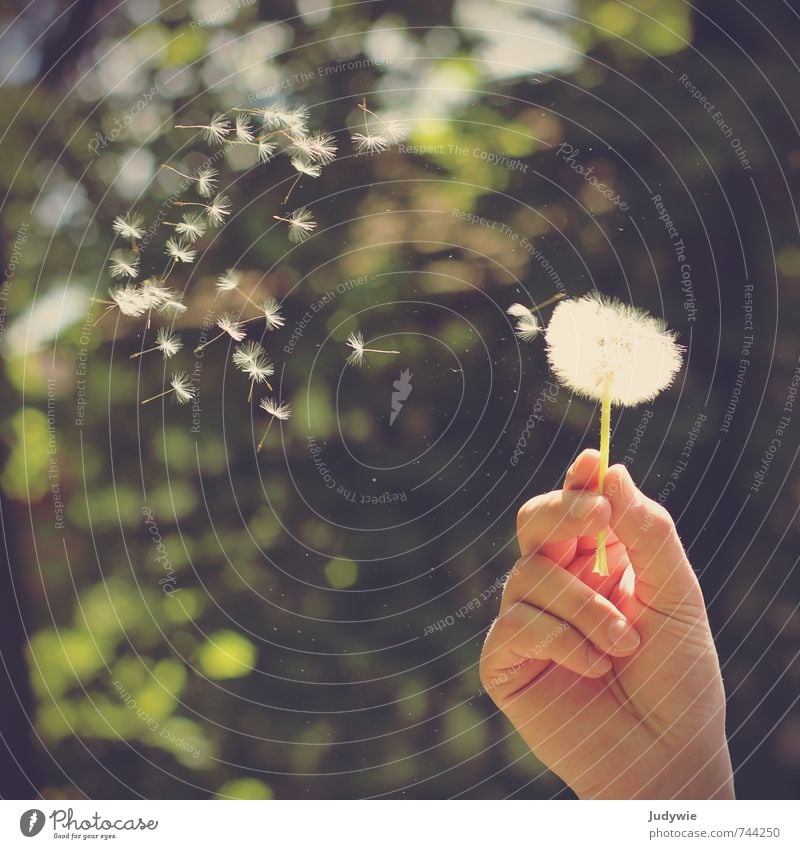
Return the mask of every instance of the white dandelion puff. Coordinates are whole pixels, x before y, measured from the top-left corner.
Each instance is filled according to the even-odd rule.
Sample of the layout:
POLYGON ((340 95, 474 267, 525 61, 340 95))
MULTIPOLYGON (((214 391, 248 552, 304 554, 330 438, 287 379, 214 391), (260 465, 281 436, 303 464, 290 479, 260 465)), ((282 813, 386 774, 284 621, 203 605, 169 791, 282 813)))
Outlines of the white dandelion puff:
POLYGON ((131 317, 140 317, 147 311, 148 307, 146 298, 141 289, 130 283, 109 289, 108 293, 111 300, 123 315, 131 317))
POLYGON ((238 114, 235 119, 234 131, 236 138, 239 143, 249 144, 253 142, 254 138, 254 132, 249 118, 243 114, 238 114))
POLYGON ((261 451, 272 423, 276 420, 281 421, 287 421, 291 416, 291 407, 289 403, 283 402, 279 403, 274 398, 266 397, 259 402, 259 407, 269 415, 269 422, 262 438, 257 446, 257 452, 261 451))
POLYGON ((276 148, 275 144, 262 140, 257 143, 257 158, 259 162, 265 163, 270 160, 275 152, 276 148))
POLYGON ((282 308, 277 299, 271 297, 266 299, 262 303, 261 308, 264 314, 267 330, 273 330, 284 326, 286 320, 282 312, 282 308))
POLYGON ((294 137, 288 151, 293 152, 308 161, 324 165, 328 164, 335 159, 337 147, 333 136, 326 134, 319 134, 311 136, 302 136, 294 137))
POLYGON ((288 217, 272 216, 276 220, 289 224, 289 240, 295 243, 300 243, 308 239, 317 226, 312 213, 306 207, 302 207, 292 212, 288 217))
POLYGON ((182 220, 172 225, 176 233, 182 236, 188 241, 193 242, 200 238, 205 234, 207 226, 202 214, 195 212, 190 212, 183 215, 182 220))
POLYGON ((235 341, 240 341, 245 337, 246 333, 243 327, 243 323, 231 313, 223 313, 218 319, 216 323, 219 328, 226 334, 230 336, 235 341))
POLYGON ((396 354, 401 352, 394 350, 390 350, 376 349, 367 347, 361 332, 356 331, 349 334, 346 341, 346 345, 352 349, 352 353, 347 357, 347 363, 351 365, 360 366, 365 362, 365 353, 396 354))
POLYGON ((406 138, 408 131, 405 125, 395 120, 382 120, 382 134, 389 144, 394 144, 406 138))
POLYGON ((218 171, 210 166, 205 166, 198 171, 195 179, 197 192, 204 197, 211 197, 216 187, 218 171))
POLYGON ((241 282, 242 276, 240 272, 234 268, 229 268, 222 274, 218 276, 217 280, 216 287, 219 292, 225 292, 232 291, 238 288, 241 282))
POLYGON ((175 372, 170 382, 170 389, 142 401, 141 404, 145 404, 169 394, 173 394, 175 402, 180 405, 186 404, 193 400, 195 393, 194 387, 191 379, 186 372, 175 372))
POLYGON ((116 217, 113 222, 112 227, 121 237, 136 241, 141 239, 144 234, 144 216, 137 212, 132 211, 124 215, 116 217))
POLYGON ((203 131, 203 135, 207 142, 218 145, 223 143, 232 131, 231 123, 224 115, 218 113, 213 116, 208 124, 182 125, 174 125, 179 129, 199 129, 203 131))
POLYGON ((131 251, 121 250, 116 250, 111 253, 109 260, 109 271, 112 277, 126 277, 135 278, 139 272, 139 256, 131 251))
POLYGON ((232 357, 233 362, 236 367, 250 378, 250 389, 247 400, 251 401, 255 384, 265 383, 271 391, 272 387, 267 379, 274 374, 275 368, 259 341, 249 340, 237 346, 232 357))
POLYGON ((322 170, 320 165, 311 162, 301 155, 297 155, 290 158, 291 165, 299 174, 315 178, 320 176, 322 170))
POLYGON ((131 359, 137 358, 151 352, 160 351, 163 355, 165 360, 170 358, 179 352, 183 346, 179 336, 175 333, 166 328, 160 328, 157 332, 155 344, 151 347, 130 355, 131 359))
POLYGON ((165 247, 165 252, 174 262, 187 263, 193 263, 197 255, 197 251, 193 249, 190 244, 183 240, 172 237, 167 240, 165 247))
POLYGON ((541 330, 541 326, 538 320, 530 309, 519 303, 514 303, 507 310, 508 314, 516 319, 515 333, 520 340, 526 342, 534 340, 539 334, 541 330))
POLYGON ((262 118, 265 128, 275 130, 286 129, 298 134, 305 133, 308 119, 308 109, 303 105, 291 106, 277 102, 264 108, 261 113, 262 118))
POLYGON ((378 153, 386 150, 389 145, 389 141, 385 136, 377 134, 355 132, 351 134, 351 140, 357 154, 367 154, 378 153))
MULTIPOLYGON (((602 495, 604 476, 609 467, 611 405, 633 406, 651 400, 670 385, 681 367, 683 348, 676 343, 676 336, 663 322, 644 311, 594 292, 577 299, 564 302, 556 306, 546 331, 547 355, 551 368, 559 382, 574 392, 601 404, 600 464, 598 478, 598 492, 602 495)), ((597 555, 594 571, 601 575, 608 575, 604 531, 597 539, 597 555)))
POLYGON ((230 200, 223 194, 221 193, 216 195, 210 204, 206 206, 206 214, 210 223, 216 226, 220 226, 224 221, 225 216, 230 215, 231 205, 230 200))

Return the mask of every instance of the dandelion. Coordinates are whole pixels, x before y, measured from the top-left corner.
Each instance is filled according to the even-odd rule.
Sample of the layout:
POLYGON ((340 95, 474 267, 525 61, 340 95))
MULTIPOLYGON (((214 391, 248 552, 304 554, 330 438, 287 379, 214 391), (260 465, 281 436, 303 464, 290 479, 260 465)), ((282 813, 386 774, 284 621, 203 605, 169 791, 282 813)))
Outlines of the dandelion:
POLYGON ((534 340, 538 335, 541 329, 541 325, 530 309, 519 303, 514 303, 507 310, 508 314, 516 319, 515 333, 520 340, 524 342, 529 342, 534 340))
POLYGON ((234 341, 239 342, 246 337, 246 332, 244 329, 244 323, 231 313, 222 313, 215 324, 221 329, 221 332, 209 340, 196 347, 193 351, 196 353, 226 335, 230 336, 234 341))
POLYGON ((161 393, 141 401, 142 405, 170 394, 174 394, 174 399, 177 404, 183 405, 193 400, 195 393, 191 378, 184 372, 175 372, 170 383, 171 388, 161 393))
POLYGON ((291 408, 289 403, 279 403, 270 397, 266 397, 259 402, 259 407, 265 411, 270 417, 267 427, 262 438, 258 444, 256 452, 260 452, 272 424, 275 420, 282 421, 288 420, 291 416, 291 408))
MULTIPOLYGON (((515 334, 522 342, 529 342, 534 340, 539 334, 542 328, 539 320, 533 313, 531 309, 519 303, 514 303, 506 310, 507 314, 516 319, 515 334)), ((556 295, 538 305, 534 305, 534 309, 538 311, 564 297, 564 293, 557 293, 556 295)))
POLYGON ((383 152, 389 147, 389 142, 387 138, 381 135, 374 135, 369 133, 355 133, 351 134, 351 140, 357 153, 361 154, 365 153, 369 154, 383 152))
POLYGON ((186 173, 168 164, 164 163, 161 167, 171 171, 188 180, 195 182, 197 191, 201 196, 210 197, 214 190, 217 180, 218 171, 210 166, 206 165, 199 169, 194 175, 186 173))
POLYGON ((261 114, 265 127, 274 130, 286 129, 301 134, 305 132, 308 119, 308 108, 301 105, 291 106, 281 103, 273 103, 263 109, 261 114))
POLYGON ((130 355, 130 359, 138 358, 145 354, 158 350, 163 354, 165 360, 170 358, 179 352, 183 346, 179 336, 166 328, 158 328, 155 345, 151 347, 130 355))
POLYGON ((335 159, 337 148, 334 137, 328 134, 318 134, 311 136, 301 136, 293 138, 289 149, 308 161, 322 165, 328 164, 335 159))
POLYGON ((321 165, 309 161, 303 156, 298 154, 290 158, 291 165, 299 173, 292 183, 283 200, 283 204, 286 204, 302 176, 308 176, 315 178, 321 176, 321 165))
POLYGON ((278 301, 274 298, 270 297, 263 301, 261 306, 264 316, 267 330, 272 330, 280 328, 284 325, 286 320, 282 313, 281 307, 278 301))
POLYGON ((193 242, 200 238, 205 234, 207 225, 201 213, 194 212, 190 212, 183 215, 182 220, 176 223, 164 222, 166 224, 173 227, 176 234, 183 236, 188 242, 193 242))
POLYGON ((229 215, 231 210, 231 201, 223 194, 219 192, 210 203, 178 201, 174 201, 176 206, 186 207, 193 206, 203 208, 210 224, 214 226, 220 226, 224 221, 225 216, 229 215))
POLYGON ((289 224, 289 239, 294 243, 300 243, 308 239, 317 226, 312 214, 307 208, 302 207, 292 212, 288 217, 273 215, 274 219, 289 224))
POLYGON ((272 387, 267 379, 274 374, 275 368, 259 341, 249 340, 237 346, 231 359, 238 370, 245 373, 250 379, 250 389, 247 400, 248 404, 252 399, 253 390, 256 383, 265 383, 271 391, 272 387))
POLYGON ((257 158, 259 162, 266 163, 271 159, 276 149, 276 145, 272 143, 263 140, 257 141, 257 158))
POLYGON ((146 295, 141 288, 135 286, 134 284, 129 283, 121 286, 113 288, 109 290, 109 296, 114 305, 118 308, 121 314, 131 317, 139 317, 145 313, 148 308, 148 304, 146 295))
MULTIPOLYGON (((635 406, 652 399, 671 384, 681 365, 683 348, 676 343, 674 333, 661 321, 641 310, 595 293, 591 293, 579 299, 565 302, 556 307, 546 330, 547 354, 550 365, 558 381, 574 392, 601 404, 600 465, 598 479, 598 492, 602 495, 604 477, 608 468, 610 449, 610 422, 612 405, 635 406)), ((595 573, 608 575, 605 544, 605 531, 598 535, 595 573)))
POLYGON ((233 268, 229 268, 217 278, 217 282, 216 287, 219 292, 226 292, 236 290, 240 284, 242 275, 239 271, 233 268))
POLYGON ((191 263, 195 260, 197 253, 186 241, 170 237, 167 241, 165 247, 165 252, 174 262, 191 263))
POLYGON ((203 130, 203 135, 207 142, 214 144, 222 144, 226 139, 232 130, 230 122, 226 119, 224 114, 215 114, 208 124, 188 125, 174 125, 180 129, 199 129, 203 130))
POLYGON ((112 277, 126 277, 135 278, 139 272, 139 259, 137 254, 131 251, 121 250, 116 250, 111 253, 109 260, 109 270, 112 277))
POLYGON ((113 230, 121 236, 130 240, 133 242, 141 239, 144 234, 143 223, 144 225, 144 217, 138 212, 132 211, 125 215, 117 216, 112 223, 113 230))
POLYGON ((243 114, 236 115, 234 130, 236 138, 239 143, 249 144, 253 142, 254 138, 254 134, 250 120, 247 116, 243 114))
POLYGON ((365 353, 398 354, 401 352, 394 350, 389 350, 375 349, 366 347, 362 333, 356 331, 349 334, 346 342, 347 346, 353 349, 347 360, 348 364, 359 366, 365 362, 365 353))

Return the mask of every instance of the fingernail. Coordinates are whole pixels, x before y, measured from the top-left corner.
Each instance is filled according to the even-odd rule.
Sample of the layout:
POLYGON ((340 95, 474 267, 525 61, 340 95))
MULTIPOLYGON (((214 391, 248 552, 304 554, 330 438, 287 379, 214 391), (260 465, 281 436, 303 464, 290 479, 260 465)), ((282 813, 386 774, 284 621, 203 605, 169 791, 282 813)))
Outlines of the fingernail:
POLYGON ((571 512, 574 517, 579 520, 585 520, 591 513, 603 500, 601 496, 589 493, 576 495, 571 508, 571 512))
POLYGON ((622 619, 617 619, 609 624, 607 633, 610 641, 615 650, 625 652, 632 651, 638 647, 641 641, 640 635, 632 626, 622 619))
POLYGON ((587 658, 590 670, 594 673, 604 674, 612 669, 612 660, 591 646, 587 646, 587 658))

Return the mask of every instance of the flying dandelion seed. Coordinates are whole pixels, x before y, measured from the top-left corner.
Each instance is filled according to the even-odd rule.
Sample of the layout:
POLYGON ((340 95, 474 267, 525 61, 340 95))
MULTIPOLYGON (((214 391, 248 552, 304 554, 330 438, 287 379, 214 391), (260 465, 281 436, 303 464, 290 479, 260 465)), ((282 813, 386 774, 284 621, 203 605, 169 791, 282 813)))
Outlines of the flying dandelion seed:
POLYGON ((346 345, 352 349, 352 353, 347 357, 347 363, 356 366, 361 366, 365 361, 365 353, 396 354, 401 352, 394 350, 375 349, 366 347, 362 333, 357 331, 349 334, 346 341, 346 345))
POLYGON ((190 244, 182 240, 174 238, 169 238, 165 245, 165 253, 172 258, 175 262, 186 263, 193 263, 197 255, 197 251, 191 248, 190 244))
POLYGON ((120 286, 109 289, 108 293, 112 303, 112 307, 118 308, 121 314, 130 317, 141 317, 148 309, 146 296, 141 289, 131 283, 127 283, 120 286))
POLYGON ((252 399, 254 384, 265 383, 271 391, 272 387, 267 379, 274 374, 275 368, 259 341, 249 340, 236 347, 232 359, 235 366, 250 378, 250 389, 247 400, 249 403, 252 399))
POLYGON ((191 379, 186 372, 175 372, 170 383, 171 388, 154 396, 148 398, 140 402, 143 405, 170 394, 173 394, 175 402, 180 405, 184 405, 193 400, 195 392, 191 379))
POLYGON ((109 271, 112 277, 128 277, 135 278, 139 272, 139 260, 138 255, 130 251, 120 250, 116 250, 111 253, 109 260, 109 271))
POLYGON ((278 301, 274 298, 268 298, 262 302, 261 308, 264 314, 267 330, 272 330, 280 328, 284 325, 286 320, 282 313, 281 307, 278 301))
POLYGON ((322 172, 321 165, 309 161, 301 155, 291 157, 290 162, 292 166, 301 176, 305 175, 315 178, 320 176, 322 172))
POLYGON ((212 144, 221 145, 232 131, 230 121, 226 118, 224 114, 215 114, 211 119, 208 124, 184 125, 175 125, 176 129, 199 129, 203 131, 203 136, 208 143, 212 144))
MULTIPOLYGON (((597 490, 602 495, 604 478, 609 465, 611 405, 634 406, 653 399, 672 383, 681 366, 684 348, 676 343, 676 334, 661 321, 642 310, 596 293, 591 293, 580 298, 559 304, 554 311, 546 331, 547 353, 550 366, 559 382, 577 394, 601 404, 600 465, 597 490)), ((604 531, 598 537, 595 573, 608 575, 604 531)))
POLYGON ((210 223, 216 226, 220 226, 224 221, 224 217, 230 214, 231 204, 227 196, 220 193, 215 196, 210 205, 206 206, 206 214, 210 223))
POLYGON ((239 143, 249 144, 253 142, 254 138, 254 134, 250 120, 245 114, 238 114, 235 119, 234 132, 236 139, 239 143))
POLYGON ((274 219, 289 224, 289 239, 294 243, 300 243, 308 239, 317 226, 317 222, 314 220, 313 215, 307 208, 302 207, 292 212, 288 217, 273 215, 274 219))
POLYGON ((134 241, 140 240, 144 234, 143 223, 144 225, 144 216, 137 212, 133 211, 125 215, 117 216, 112 223, 112 229, 122 237, 134 241))
POLYGON ((211 167, 204 167, 198 173, 195 179, 197 192, 204 197, 211 197, 216 187, 218 171, 211 167))
POLYGON ((231 313, 226 312, 220 315, 216 323, 220 329, 220 333, 195 348, 193 352, 198 353, 198 352, 219 339, 227 335, 236 342, 242 341, 246 335, 243 322, 231 313))
POLYGON ((267 427, 261 440, 257 446, 257 452, 261 451, 272 423, 276 420, 281 421, 287 421, 291 416, 291 406, 287 402, 279 403, 270 397, 266 397, 259 402, 259 407, 267 413, 270 417, 267 427))
MULTIPOLYGON (((182 236, 188 241, 193 242, 200 238, 205 234, 207 226, 202 214, 195 212, 184 213, 181 222, 169 225, 174 227, 175 233, 182 236)), ((164 222, 166 225, 170 222, 164 222)))
POLYGON ((166 328, 158 328, 155 345, 151 347, 130 355, 130 359, 134 359, 142 356, 150 352, 159 351, 163 354, 165 360, 169 359, 179 352, 183 346, 179 336, 166 328))
POLYGON ((515 333, 520 340, 526 342, 533 341, 539 334, 541 330, 541 325, 530 309, 519 303, 514 303, 507 310, 508 314, 516 319, 515 333))
POLYGON ((217 278, 216 287, 219 292, 228 292, 237 289, 240 285, 242 276, 240 272, 233 268, 229 268, 217 278))
POLYGON ((257 158, 259 162, 264 163, 268 162, 272 157, 276 150, 276 145, 272 143, 264 141, 259 141, 257 144, 257 158))
POLYGON ((351 140, 357 154, 371 154, 383 152, 389 147, 389 141, 385 136, 366 133, 352 133, 351 140))

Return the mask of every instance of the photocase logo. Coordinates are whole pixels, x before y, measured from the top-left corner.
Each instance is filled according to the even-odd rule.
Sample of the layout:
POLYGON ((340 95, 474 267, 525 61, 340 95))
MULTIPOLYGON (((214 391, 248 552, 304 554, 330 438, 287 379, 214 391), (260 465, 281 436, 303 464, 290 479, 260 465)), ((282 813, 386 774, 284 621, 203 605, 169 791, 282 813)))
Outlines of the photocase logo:
POLYGON ((30 837, 38 835, 44 826, 45 822, 45 815, 41 810, 35 809, 30 809, 22 814, 20 821, 20 829, 23 835, 30 837))
POLYGON ((391 403, 390 426, 392 425, 402 409, 404 403, 408 398, 412 390, 411 377, 413 376, 408 369, 401 371, 399 379, 393 382, 394 391, 392 394, 391 403))

